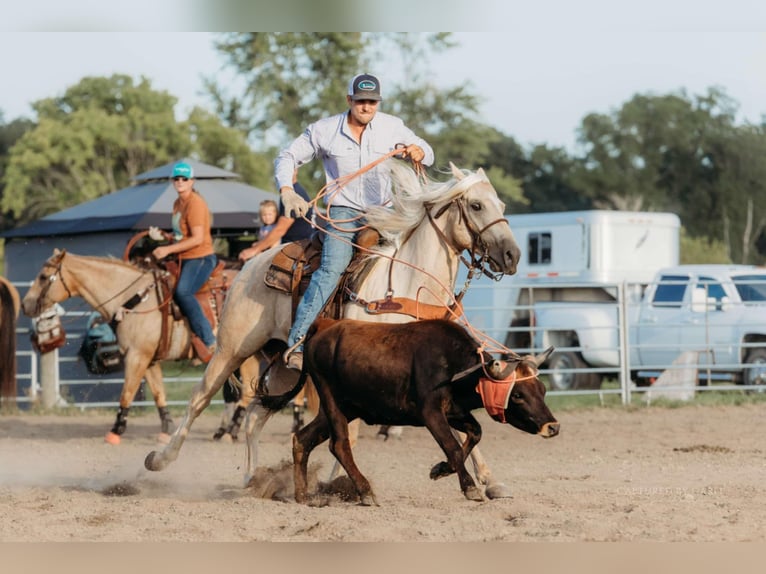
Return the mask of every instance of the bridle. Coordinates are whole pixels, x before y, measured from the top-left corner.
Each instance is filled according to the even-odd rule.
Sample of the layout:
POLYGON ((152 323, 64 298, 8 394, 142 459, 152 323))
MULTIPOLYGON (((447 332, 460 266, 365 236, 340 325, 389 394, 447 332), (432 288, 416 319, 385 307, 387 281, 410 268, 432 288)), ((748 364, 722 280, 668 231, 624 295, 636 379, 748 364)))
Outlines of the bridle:
POLYGON ((497 281, 503 273, 493 273, 486 267, 489 258, 487 242, 481 237, 488 229, 499 223, 510 224, 504 217, 492 221, 480 229, 476 228, 468 216, 465 197, 461 195, 441 206, 435 214, 431 214, 431 206, 427 206, 426 213, 430 223, 443 242, 452 248, 469 270, 469 278, 475 273, 480 272, 497 281), (436 220, 444 214, 452 205, 457 206, 460 220, 465 226, 471 236, 472 244, 470 250, 471 256, 470 261, 464 257, 462 251, 453 247, 444 233, 436 224, 436 220))
POLYGON ((48 268, 54 268, 54 272, 47 277, 47 281, 42 287, 39 295, 38 295, 35 307, 35 316, 40 315, 43 309, 41 304, 43 300, 45 300, 50 289, 57 280, 59 280, 66 291, 69 298, 73 297, 72 292, 66 283, 62 271, 62 265, 64 254, 63 252, 57 259, 55 263, 47 260, 43 265, 43 269, 48 268))
MULTIPOLYGON (((42 302, 46 299, 49 291, 55 282, 59 280, 66 291, 69 298, 73 298, 74 294, 65 281, 63 274, 63 261, 66 251, 63 251, 54 262, 48 260, 43 265, 43 269, 50 268, 54 268, 54 272, 47 277, 47 282, 42 286, 35 305, 35 316, 39 316, 43 310, 42 302)), ((106 300, 94 305, 95 309, 103 308, 106 304, 116 299, 121 295, 129 290, 145 276, 145 273, 141 273, 134 281, 111 297, 106 300)), ((128 306, 129 310, 144 298, 145 293, 141 293, 133 296, 123 307, 128 306)), ((145 291, 155 285, 152 283, 145 291)), ((163 302, 165 305, 168 301, 163 302)))

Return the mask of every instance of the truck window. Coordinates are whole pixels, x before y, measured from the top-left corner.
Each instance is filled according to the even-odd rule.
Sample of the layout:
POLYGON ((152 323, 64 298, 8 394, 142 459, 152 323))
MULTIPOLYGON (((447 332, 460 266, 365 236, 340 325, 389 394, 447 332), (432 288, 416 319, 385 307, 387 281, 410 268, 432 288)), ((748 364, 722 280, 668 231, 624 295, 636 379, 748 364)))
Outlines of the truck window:
POLYGON ((766 275, 760 274, 758 275, 745 275, 733 277, 733 281, 742 301, 745 302, 762 302, 766 301, 766 275))
POLYGON ((551 232, 530 232, 528 235, 528 255, 527 260, 529 264, 550 264, 552 247, 551 232))
POLYGON ((689 276, 663 275, 660 279, 653 297, 652 305, 659 307, 681 307, 684 296, 689 280, 689 276))
POLYGON ((712 277, 700 276, 697 282, 696 287, 705 289, 708 301, 711 299, 715 299, 715 310, 722 310, 723 306, 722 301, 727 295, 721 283, 712 277))

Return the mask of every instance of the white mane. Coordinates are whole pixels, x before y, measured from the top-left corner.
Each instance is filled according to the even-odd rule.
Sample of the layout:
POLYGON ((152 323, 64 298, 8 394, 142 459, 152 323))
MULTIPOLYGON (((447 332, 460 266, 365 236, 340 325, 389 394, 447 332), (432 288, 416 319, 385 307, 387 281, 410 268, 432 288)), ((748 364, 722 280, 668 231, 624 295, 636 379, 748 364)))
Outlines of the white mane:
POLYGON ((396 243, 400 237, 420 223, 430 207, 437 207, 451 201, 462 194, 470 187, 480 182, 489 182, 483 171, 473 172, 463 169, 464 177, 459 180, 454 177, 445 182, 439 182, 428 179, 425 183, 421 182, 414 171, 402 162, 391 162, 393 209, 381 207, 372 207, 367 210, 366 217, 369 225, 377 229, 384 239, 396 243))

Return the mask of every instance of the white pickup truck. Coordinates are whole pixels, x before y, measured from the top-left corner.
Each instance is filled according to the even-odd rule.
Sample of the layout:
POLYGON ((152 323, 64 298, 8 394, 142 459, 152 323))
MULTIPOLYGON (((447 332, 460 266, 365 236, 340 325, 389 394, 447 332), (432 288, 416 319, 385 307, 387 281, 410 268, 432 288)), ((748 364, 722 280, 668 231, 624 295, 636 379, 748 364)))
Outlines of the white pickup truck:
MULTIPOLYGON (((639 384, 660 373, 685 351, 698 352, 699 377, 723 378, 747 385, 766 383, 766 268, 741 265, 679 265, 659 270, 641 298, 634 302, 628 301, 623 308, 627 327, 627 355, 632 378, 639 384)), ((619 367, 619 332, 618 323, 619 305, 615 303, 541 303, 534 306, 533 326, 530 333, 534 347, 575 347, 580 350, 557 352, 549 361, 552 387, 558 389, 593 388, 601 384, 597 373, 576 373, 572 369, 591 367, 619 367)))

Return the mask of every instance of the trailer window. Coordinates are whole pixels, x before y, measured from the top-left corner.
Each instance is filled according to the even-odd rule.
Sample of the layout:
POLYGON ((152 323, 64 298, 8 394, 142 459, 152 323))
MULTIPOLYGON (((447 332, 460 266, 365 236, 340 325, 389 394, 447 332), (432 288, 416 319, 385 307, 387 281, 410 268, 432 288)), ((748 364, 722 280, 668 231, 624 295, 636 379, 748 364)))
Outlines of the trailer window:
POLYGON ((550 264, 552 247, 551 232, 532 232, 528 234, 528 257, 527 259, 529 264, 550 264))

